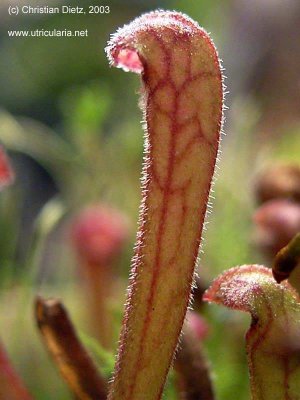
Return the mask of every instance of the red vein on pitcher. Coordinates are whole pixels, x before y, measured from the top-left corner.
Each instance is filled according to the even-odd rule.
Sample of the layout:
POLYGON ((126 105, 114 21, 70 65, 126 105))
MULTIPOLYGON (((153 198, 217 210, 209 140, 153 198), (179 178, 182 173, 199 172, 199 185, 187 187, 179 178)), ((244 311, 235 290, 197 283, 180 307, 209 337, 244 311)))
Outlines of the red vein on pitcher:
POLYGON ((145 154, 143 170, 142 201, 139 228, 132 266, 132 275, 114 378, 109 395, 109 400, 160 399, 166 377, 177 343, 189 301, 194 269, 198 252, 209 193, 217 155, 222 116, 222 80, 219 62, 215 48, 205 31, 185 15, 174 12, 157 11, 142 16, 118 31, 112 38, 107 49, 108 56, 112 64, 125 70, 141 73, 143 85, 142 102, 145 124, 145 154))

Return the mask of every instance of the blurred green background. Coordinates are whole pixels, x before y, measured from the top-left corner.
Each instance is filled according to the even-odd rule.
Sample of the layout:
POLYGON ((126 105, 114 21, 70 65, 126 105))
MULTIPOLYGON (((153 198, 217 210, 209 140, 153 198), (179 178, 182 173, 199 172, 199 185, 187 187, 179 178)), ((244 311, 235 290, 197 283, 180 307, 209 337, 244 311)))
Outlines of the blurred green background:
MULTIPOLYGON (((102 15, 30 15, 9 16, 7 10, 9 2, 2 1, 0 6, 0 142, 7 148, 16 172, 16 183, 2 193, 0 199, 0 335, 15 365, 37 400, 71 398, 41 344, 35 328, 31 309, 33 296, 37 293, 58 296, 64 300, 79 330, 86 332, 84 312, 75 258, 68 238, 69 220, 85 205, 97 202, 108 204, 124 213, 130 222, 130 236, 117 263, 121 284, 120 294, 112 305, 118 329, 134 240, 140 195, 139 190, 140 169, 143 151, 142 142, 141 113, 138 107, 139 76, 109 68, 104 51, 109 35, 118 28, 144 12, 159 8, 176 10, 186 13, 211 33, 225 68, 227 91, 224 133, 212 199, 213 207, 204 236, 203 253, 200 258, 200 276, 207 285, 219 272, 232 266, 265 261, 254 245, 252 215, 254 208, 253 182, 259 170, 276 161, 299 162, 300 146, 300 102, 299 79, 300 61, 299 32, 300 3, 296 0, 280 1, 212 0, 149 0, 107 0, 103 5, 109 5, 111 13, 102 15), (55 29, 88 29, 88 37, 76 38, 10 38, 6 31, 14 29, 55 29)), ((210 305, 204 311, 211 327, 205 346, 211 365, 218 399, 238 398, 242 400, 250 398, 243 336, 250 321, 249 317, 210 305)), ((77 1, 31 1, 31 5, 79 5, 77 1)), ((100 5, 99 1, 83 0, 79 6, 100 5)))

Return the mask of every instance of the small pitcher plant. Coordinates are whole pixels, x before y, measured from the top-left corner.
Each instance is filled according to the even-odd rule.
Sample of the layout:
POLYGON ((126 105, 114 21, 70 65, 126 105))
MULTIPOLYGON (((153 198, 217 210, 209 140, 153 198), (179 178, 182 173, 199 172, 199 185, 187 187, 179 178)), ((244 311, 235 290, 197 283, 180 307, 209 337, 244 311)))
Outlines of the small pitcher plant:
MULTIPOLYGON (((111 65, 140 75, 142 84, 140 104, 143 112, 144 142, 144 157, 142 171, 140 213, 126 302, 114 372, 109 374, 93 360, 77 333, 63 304, 57 299, 36 298, 35 319, 46 347, 75 397, 82 400, 160 400, 165 393, 167 400, 170 393, 165 390, 168 378, 175 393, 171 397, 183 400, 215 400, 215 394, 202 342, 211 330, 204 318, 191 311, 193 288, 196 284, 195 272, 213 177, 219 150, 224 104, 224 93, 222 69, 216 48, 206 31, 186 15, 176 12, 158 10, 143 15, 113 34, 105 51, 111 65)), ((251 327, 246 335, 246 347, 250 377, 252 400, 300 400, 300 298, 290 277, 297 268, 300 258, 300 235, 276 248, 277 256, 272 256, 272 269, 259 265, 245 265, 229 269, 216 279, 204 294, 203 300, 250 313, 252 317, 251 327)), ((82 213, 79 219, 72 221, 72 238, 86 283, 87 305, 95 335, 103 348, 103 361, 111 345, 109 326, 112 320, 106 302, 113 290, 111 264, 127 235, 127 223, 116 212, 101 206, 93 206, 82 213)), ((4 350, 0 345, 0 398, 8 400, 30 400, 31 396, 11 366, 4 350)), ((13 174, 3 151, 0 147, 0 189, 13 181, 13 174)), ((256 215, 256 221, 264 221, 266 214, 264 209, 262 216, 256 215)), ((295 227, 289 240, 300 230, 295 223, 295 227)))

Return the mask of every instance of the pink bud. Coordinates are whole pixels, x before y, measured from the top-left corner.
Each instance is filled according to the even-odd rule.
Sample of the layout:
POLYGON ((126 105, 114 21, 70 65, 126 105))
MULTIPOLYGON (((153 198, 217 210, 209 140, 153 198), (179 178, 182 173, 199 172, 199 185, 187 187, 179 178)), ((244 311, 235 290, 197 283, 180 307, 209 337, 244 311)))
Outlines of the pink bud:
POLYGON ((259 203, 263 203, 270 200, 275 199, 284 198, 294 200, 300 202, 300 166, 297 164, 276 165, 276 164, 269 167, 259 174, 256 180, 255 185, 255 192, 256 198, 259 203))
POLYGON ((209 327, 207 323, 203 317, 199 314, 193 311, 188 311, 186 319, 188 325, 191 329, 199 341, 203 341, 208 335, 209 331, 209 327))
POLYGON ((118 211, 103 205, 92 205, 82 210, 72 222, 71 232, 71 236, 74 247, 80 259, 90 264, 97 265, 101 265, 109 263, 114 257, 118 255, 124 242, 128 235, 128 224, 125 216, 118 211))
POLYGON ((300 231, 300 204, 287 200, 277 199, 275 200, 271 200, 260 206, 254 214, 253 218, 256 225, 256 241, 259 247, 270 256, 274 257, 280 249, 287 245, 290 240, 300 231))
POLYGON ((6 186, 12 184, 14 179, 14 172, 11 166, 7 156, 5 153, 4 149, 0 146, 0 191, 6 186))

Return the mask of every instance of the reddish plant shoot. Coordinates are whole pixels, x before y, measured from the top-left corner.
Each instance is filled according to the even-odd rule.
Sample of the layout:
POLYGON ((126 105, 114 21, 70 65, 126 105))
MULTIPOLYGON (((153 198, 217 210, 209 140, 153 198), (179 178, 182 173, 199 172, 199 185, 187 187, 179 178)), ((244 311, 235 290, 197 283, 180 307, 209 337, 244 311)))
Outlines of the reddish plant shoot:
POLYGON ((261 172, 256 179, 255 184, 255 196, 258 203, 263 203, 275 199, 288 199, 300 202, 300 166, 297 164, 276 164, 270 166, 261 172))
POLYGON ((255 233, 255 240, 260 249, 268 256, 272 259, 283 247, 287 245, 292 238, 300 231, 300 204, 286 199, 274 199, 262 204, 255 212, 253 218, 256 230, 255 233))
POLYGON ((142 106, 145 124, 145 151, 142 186, 142 200, 135 253, 132 264, 132 272, 116 367, 108 398, 112 400, 161 399, 165 381, 177 344, 189 302, 194 271, 218 149, 222 117, 222 104, 223 98, 221 69, 216 50, 207 33, 188 17, 176 12, 156 11, 144 15, 117 31, 112 37, 107 48, 108 59, 113 66, 141 74, 142 82, 142 106))
POLYGON ((229 308, 249 312, 252 316, 252 322, 246 336, 246 343, 252 396, 252 400, 298 400, 300 391, 300 309, 299 296, 287 282, 278 285, 273 278, 271 270, 262 266, 250 265, 230 269, 217 278, 206 292, 203 300, 224 305, 229 308))
MULTIPOLYGON (((289 278, 292 273, 300 264, 300 231, 288 244, 288 245, 281 249, 275 258, 272 268, 273 275, 276 281, 280 283, 284 280, 289 278)), ((299 293, 299 272, 296 276, 297 281, 295 286, 292 278, 290 282, 295 288, 297 288, 299 293)))
POLYGON ((73 246, 78 258, 80 270, 80 274, 84 281, 85 296, 92 335, 98 339, 103 347, 109 348, 112 344, 112 325, 111 314, 108 309, 108 304, 113 292, 114 273, 113 264, 119 255, 128 236, 128 222, 124 215, 119 211, 107 206, 100 204, 95 204, 85 208, 76 216, 71 225, 71 233, 73 246))
POLYGON ((63 304, 58 299, 44 299, 38 296, 35 301, 35 318, 40 332, 47 348, 63 377, 68 384, 76 399, 81 400, 105 400, 107 393, 107 383, 98 370, 93 360, 83 346, 79 339, 76 331, 63 304))
POLYGON ((202 341, 208 336, 209 332, 209 326, 205 319, 198 313, 197 313, 193 311, 187 311, 186 323, 191 331, 192 331, 194 336, 200 341, 202 341))
POLYGON ((183 329, 183 333, 180 344, 174 363, 174 368, 176 372, 177 387, 179 398, 181 400, 214 400, 215 398, 212 382, 209 371, 209 367, 202 348, 201 338, 199 341, 199 335, 191 327, 187 322, 183 329))
POLYGON ((0 399, 11 400, 33 400, 27 389, 16 372, 10 361, 2 344, 0 342, 0 399))
POLYGON ((96 268, 108 266, 119 255, 123 245, 128 236, 128 226, 126 218, 118 211, 104 205, 96 204, 84 208, 76 217, 72 222, 71 229, 72 243, 75 250, 81 263, 88 264, 96 268))
POLYGON ((14 179, 14 173, 9 161, 9 160, 2 146, 0 146, 0 191, 5 187, 13 183, 14 179))

